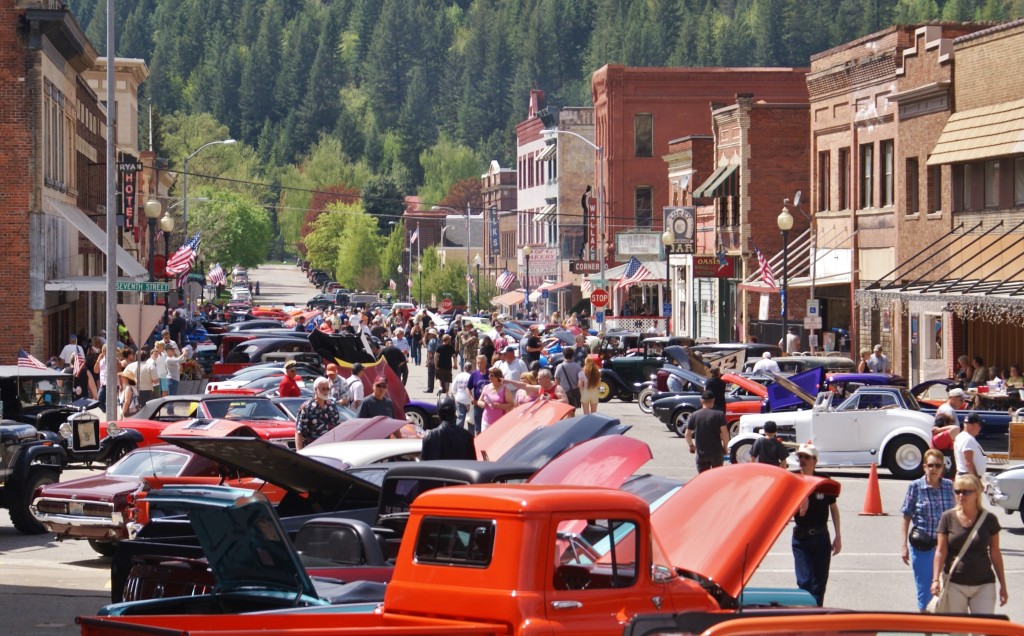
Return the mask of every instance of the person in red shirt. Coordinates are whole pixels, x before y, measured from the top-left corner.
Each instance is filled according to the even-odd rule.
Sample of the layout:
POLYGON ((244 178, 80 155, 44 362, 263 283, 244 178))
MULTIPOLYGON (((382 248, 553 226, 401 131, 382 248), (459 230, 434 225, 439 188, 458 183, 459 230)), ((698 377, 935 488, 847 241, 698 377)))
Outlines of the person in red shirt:
POLYGON ((290 359, 285 365, 285 374, 282 378, 279 387, 279 395, 282 397, 301 397, 301 392, 296 380, 297 375, 296 362, 290 359))

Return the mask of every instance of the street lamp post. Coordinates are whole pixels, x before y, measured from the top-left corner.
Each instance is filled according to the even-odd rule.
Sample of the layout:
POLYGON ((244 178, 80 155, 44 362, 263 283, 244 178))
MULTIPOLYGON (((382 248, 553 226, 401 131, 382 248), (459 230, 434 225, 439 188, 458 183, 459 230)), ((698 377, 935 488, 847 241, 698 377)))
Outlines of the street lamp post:
MULTIPOLYGON (((397 292, 399 297, 398 300, 401 301, 402 299, 402 282, 401 282, 403 270, 403 267, 400 263, 397 267, 397 271, 399 276, 399 281, 397 287, 397 292)), ((403 255, 400 255, 401 260, 403 255)))
POLYGON ((481 309, 480 300, 480 286, 481 282, 480 277, 480 271, 482 263, 480 254, 475 255, 476 277, 476 305, 478 313, 481 309))
MULTIPOLYGON (((661 236, 661 241, 664 248, 665 254, 666 284, 666 304, 672 307, 672 295, 671 282, 672 278, 670 274, 669 261, 669 248, 674 242, 674 234, 667 228, 661 236)), ((671 337, 670 323, 672 311, 666 316, 666 336, 671 337)))
MULTIPOLYGON (((166 271, 166 263, 169 259, 170 245, 170 237, 174 227, 174 219, 171 217, 168 209, 164 214, 160 221, 161 228, 164 234, 165 252, 165 280, 169 280, 169 276, 166 271)), ((168 323, 168 313, 169 309, 168 304, 169 292, 165 292, 165 306, 164 321, 166 326, 168 323)))
POLYGON ((793 228, 794 219, 784 202, 782 210, 777 218, 777 225, 781 233, 783 245, 783 265, 781 295, 782 307, 782 331, 783 353, 788 355, 788 294, 787 290, 788 282, 788 233, 793 228))
MULTIPOLYGON (((188 241, 188 162, 204 149, 214 145, 229 145, 237 143, 235 139, 230 138, 228 139, 212 141, 202 145, 193 152, 186 156, 183 162, 183 235, 185 240, 188 241)), ((191 317, 191 312, 187 296, 188 285, 186 284, 185 289, 186 310, 191 317)))
POLYGON ((525 269, 526 275, 524 283, 525 283, 525 298, 524 298, 526 314, 526 319, 529 320, 530 312, 530 301, 529 278, 529 269, 530 257, 532 250, 530 245, 525 245, 522 250, 525 261, 525 269))
POLYGON ((423 308, 424 304, 423 298, 424 296, 424 291, 422 285, 422 278, 423 268, 422 261, 419 261, 417 265, 418 275, 418 305, 423 308))
MULTIPOLYGON (((155 236, 157 220, 161 217, 162 207, 158 200, 150 198, 146 203, 144 207, 144 211, 148 222, 149 238, 149 282, 155 281, 154 263, 155 249, 155 236)), ((151 304, 155 304, 155 293, 151 297, 151 304)))

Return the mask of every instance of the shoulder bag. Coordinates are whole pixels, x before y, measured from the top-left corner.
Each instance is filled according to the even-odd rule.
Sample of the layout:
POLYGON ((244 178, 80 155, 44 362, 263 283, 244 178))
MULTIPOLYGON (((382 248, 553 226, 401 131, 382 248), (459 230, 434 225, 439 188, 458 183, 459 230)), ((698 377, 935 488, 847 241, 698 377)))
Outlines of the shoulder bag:
POLYGON ((565 371, 566 363, 559 366, 559 371, 565 379, 567 384, 569 384, 571 388, 565 390, 569 404, 576 408, 580 408, 582 403, 581 397, 581 392, 575 382, 569 381, 568 373, 565 371))
POLYGON ((968 547, 974 539, 978 530, 985 520, 989 511, 983 511, 974 524, 968 537, 961 548, 956 558, 950 567, 949 574, 943 574, 940 578, 940 592, 938 596, 933 596, 927 606, 925 611, 929 613, 944 613, 948 611, 948 589, 951 575, 964 555, 968 547))

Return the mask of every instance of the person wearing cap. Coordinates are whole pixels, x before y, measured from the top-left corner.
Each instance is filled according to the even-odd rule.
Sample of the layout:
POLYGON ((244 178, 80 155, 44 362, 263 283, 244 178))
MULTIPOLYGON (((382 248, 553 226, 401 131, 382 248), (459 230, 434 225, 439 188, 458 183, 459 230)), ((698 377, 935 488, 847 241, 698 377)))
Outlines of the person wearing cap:
POLYGON ((750 452, 751 458, 758 463, 772 464, 786 469, 789 451, 777 436, 777 422, 769 420, 765 422, 762 430, 763 436, 755 441, 750 452))
POLYGON ((337 426, 341 423, 340 414, 331 397, 331 382, 328 378, 320 376, 313 383, 314 395, 300 407, 296 417, 295 448, 299 450, 308 445, 337 426))
POLYGON ((395 417, 394 405, 388 395, 388 382, 386 377, 382 375, 375 378, 373 385, 373 393, 369 396, 363 399, 358 411, 358 418, 370 418, 380 416, 385 416, 391 418, 395 417))
POLYGON ((435 359, 435 355, 440 343, 437 330, 431 327, 426 331, 426 355, 427 377, 427 384, 426 393, 432 394, 434 390, 436 372, 435 359))
POLYGON ((66 366, 73 366, 75 355, 81 355, 84 362, 85 354, 83 349, 78 343, 78 339, 76 334, 73 333, 69 335, 68 344, 64 346, 58 357, 63 360, 66 366))
POLYGON ((729 429, 724 412, 714 409, 715 395, 712 391, 706 390, 700 395, 701 408, 692 414, 687 421, 684 438, 689 447, 690 454, 696 454, 696 464, 698 472, 703 472, 712 468, 722 466, 724 462, 724 456, 727 451, 729 436, 729 429))
POLYGON ((780 367, 772 358, 770 351, 765 351, 762 355, 762 359, 755 364, 753 370, 756 373, 760 372, 763 373, 780 373, 780 367))
POLYGON ((518 381, 524 372, 528 371, 528 367, 524 361, 516 357, 516 345, 508 345, 502 350, 501 359, 493 367, 501 369, 504 379, 512 381, 518 381))
POLYGON ((326 379, 330 382, 331 392, 330 390, 331 397, 336 403, 342 406, 347 406, 351 400, 348 383, 339 376, 337 364, 331 363, 326 366, 326 379))
POLYGON ((873 352, 867 362, 867 366, 870 372, 875 373, 888 373, 890 369, 890 365, 888 357, 883 352, 883 348, 881 344, 876 344, 873 348, 873 352))
POLYGON ((954 440, 954 445, 953 449, 957 475, 970 474, 982 479, 987 469, 987 458, 982 448, 976 439, 981 430, 983 423, 981 416, 975 412, 971 412, 964 418, 963 430, 958 433, 954 440))
POLYGON ((285 363, 284 368, 285 372, 280 382, 278 392, 280 397, 301 397, 301 391, 297 383, 297 364, 294 360, 290 360, 285 363))
POLYGON ((967 394, 963 389, 955 387, 949 390, 947 401, 940 405, 936 411, 936 416, 941 415, 946 415, 955 423, 959 421, 957 411, 962 410, 966 407, 967 401, 967 394))
MULTIPOLYGON (((840 553, 842 544, 839 511, 835 496, 815 492, 805 499, 794 518, 795 524, 792 537, 792 550, 794 555, 796 576, 798 587, 810 593, 815 599, 818 606, 822 606, 827 584, 832 556, 840 553), (831 516, 836 538, 830 539, 827 523, 831 516)), ((825 473, 817 472, 818 450, 811 442, 805 442, 797 450, 799 465, 798 473, 805 476, 828 477, 825 473)))

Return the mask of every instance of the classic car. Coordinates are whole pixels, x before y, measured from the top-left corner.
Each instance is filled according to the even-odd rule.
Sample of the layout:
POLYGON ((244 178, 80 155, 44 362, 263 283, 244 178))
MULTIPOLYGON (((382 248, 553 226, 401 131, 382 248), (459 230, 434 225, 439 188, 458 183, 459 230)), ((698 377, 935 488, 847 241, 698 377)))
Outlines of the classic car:
POLYGON ((137 433, 119 430, 107 431, 100 423, 100 419, 94 412, 86 412, 98 404, 88 399, 74 400, 71 375, 49 369, 22 368, 15 365, 0 365, 0 399, 2 406, 0 414, 5 419, 31 425, 49 440, 64 447, 64 463, 100 463, 111 464, 141 443, 141 438, 137 433))
MULTIPOLYGON (((999 452, 1007 452, 1009 424, 1019 402, 1014 400, 996 401, 979 396, 980 406, 975 409, 965 408, 957 411, 958 420, 962 422, 967 413, 974 411, 980 415, 983 421, 982 429, 977 438, 986 451, 999 452)), ((933 379, 917 384, 910 390, 924 412, 934 414, 937 407, 948 400, 948 390, 957 385, 954 381, 946 379, 933 379)))
POLYGON ((402 420, 380 416, 369 418, 350 418, 342 421, 342 423, 307 445, 306 448, 314 447, 332 443, 359 440, 382 440, 394 437, 411 438, 418 438, 423 435, 407 420, 402 420))
MULTIPOLYGON (((275 376, 279 382, 284 373, 283 363, 268 364, 264 362, 263 364, 250 366, 240 369, 224 380, 208 382, 204 392, 210 393, 216 390, 223 389, 238 388, 256 380, 275 376)), ((319 373, 319 369, 298 362, 299 375, 305 379, 311 376, 315 379, 314 373, 319 373)))
POLYGON ((671 346, 685 345, 693 342, 690 338, 674 337, 649 337, 642 340, 641 349, 636 355, 627 355, 615 357, 605 361, 601 369, 601 381, 599 387, 599 401, 606 402, 616 397, 624 401, 631 401, 642 388, 643 383, 647 382, 652 374, 666 362, 664 348, 671 346))
POLYGON ((39 486, 56 483, 60 478, 65 461, 63 449, 45 437, 31 425, 15 422, 11 420, 0 420, 0 507, 7 509, 13 526, 20 532, 26 534, 41 534, 47 530, 31 514, 32 497, 39 486))
POLYGON ((1007 514, 1017 511, 1024 522, 1024 465, 1017 465, 1005 469, 998 473, 989 476, 986 486, 986 493, 991 504, 1003 508, 1007 514))
POLYGON ((575 410, 571 405, 556 401, 538 400, 517 406, 475 437, 474 443, 478 458, 485 461, 500 457, 532 431, 538 428, 548 426, 574 415, 575 410))
POLYGON ((782 354, 782 350, 778 346, 764 343, 704 343, 690 347, 691 351, 700 354, 704 362, 709 366, 715 366, 721 368, 723 372, 742 372, 746 361, 751 360, 755 361, 761 358, 764 352, 770 352, 774 359, 778 359, 782 354))
POLYGON ((218 463, 173 446, 156 445, 133 450, 102 473, 68 481, 45 485, 36 491, 31 508, 32 515, 50 532, 56 533, 58 539, 86 539, 96 552, 105 556, 112 556, 117 541, 127 539, 129 535, 128 524, 133 521, 135 495, 143 486, 143 477, 150 475, 164 477, 217 477, 220 473, 218 463))
MULTIPOLYGON (((821 391, 815 400, 797 388, 794 392, 813 405, 811 410, 793 411, 741 416, 740 431, 729 443, 731 461, 735 464, 750 461, 749 452, 755 440, 761 436, 764 423, 769 420, 777 422, 780 440, 792 442, 811 441, 819 448, 819 466, 868 466, 874 463, 889 470, 895 477, 904 479, 915 478, 923 474, 923 454, 930 447, 933 417, 920 411, 915 399, 906 388, 864 386, 836 407, 832 407, 833 395, 831 391, 821 391)), ((772 386, 788 387, 787 379, 772 373, 776 383, 772 386)))
POLYGON ((225 356, 225 362, 256 363, 261 362, 265 354, 279 352, 312 352, 313 350, 308 340, 291 336, 263 337, 261 333, 253 331, 249 333, 259 333, 260 337, 238 343, 225 356))
MULTIPOLYGON (((312 394, 308 396, 292 397, 283 398, 279 396, 274 396, 270 398, 272 402, 286 414, 290 420, 295 421, 297 418, 298 411, 304 403, 308 401, 312 394)), ((356 412, 346 407, 338 405, 335 401, 335 406, 339 413, 342 422, 358 417, 356 412)))
POLYGON ((646 414, 652 413, 653 403, 656 398, 665 397, 669 394, 684 393, 700 393, 708 377, 707 368, 700 356, 684 347, 673 345, 664 348, 665 363, 650 376, 650 380, 640 384, 637 399, 641 411, 646 414))
POLYGON ((369 439, 338 442, 332 442, 308 446, 301 449, 298 454, 323 460, 330 460, 334 465, 346 467, 360 466, 379 463, 388 463, 412 461, 418 460, 422 447, 422 440, 418 438, 404 438, 402 439, 369 439))
MULTIPOLYGON (((734 435, 739 433, 738 421, 742 415, 762 412, 762 402, 767 395, 767 390, 763 384, 745 376, 728 373, 721 375, 726 385, 726 420, 730 427, 730 434, 734 435)), ((701 408, 700 395, 696 393, 685 393, 656 398, 653 403, 653 411, 656 417, 671 430, 675 431, 679 437, 683 437, 690 415, 701 408)))
MULTIPOLYGON (((851 373, 857 370, 856 362, 849 358, 835 355, 823 356, 797 355, 788 355, 772 358, 780 366, 780 372, 793 374, 800 373, 812 368, 820 367, 831 373, 851 373)), ((744 372, 752 372, 757 361, 748 359, 743 366, 744 372)))

